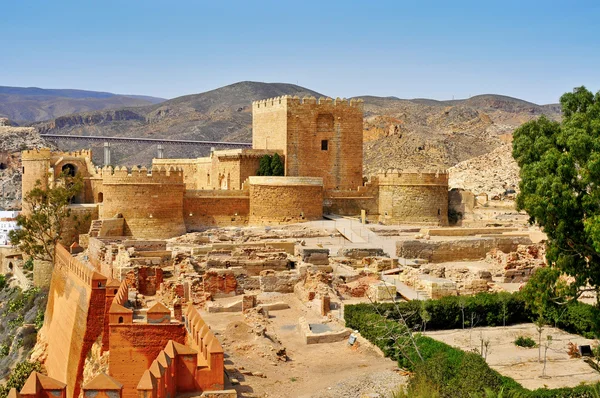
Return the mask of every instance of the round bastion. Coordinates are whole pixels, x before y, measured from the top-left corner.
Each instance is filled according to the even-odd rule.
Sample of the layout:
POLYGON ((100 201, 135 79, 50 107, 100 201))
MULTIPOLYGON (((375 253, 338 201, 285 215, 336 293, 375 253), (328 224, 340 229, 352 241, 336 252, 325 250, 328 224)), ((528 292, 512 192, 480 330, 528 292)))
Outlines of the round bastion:
POLYGON ((103 187, 103 201, 101 208, 100 218, 111 218, 119 214, 125 219, 125 235, 154 239, 168 238, 184 234, 186 230, 183 218, 183 199, 185 187, 183 180, 183 172, 179 169, 153 168, 150 174, 146 168, 133 168, 130 173, 125 167, 117 169, 107 168, 102 169, 103 187))
POLYGON ((249 208, 250 212, 249 219, 249 225, 271 225, 292 223, 322 219, 323 211, 323 178, 309 177, 278 177, 250 176, 249 181, 249 208))

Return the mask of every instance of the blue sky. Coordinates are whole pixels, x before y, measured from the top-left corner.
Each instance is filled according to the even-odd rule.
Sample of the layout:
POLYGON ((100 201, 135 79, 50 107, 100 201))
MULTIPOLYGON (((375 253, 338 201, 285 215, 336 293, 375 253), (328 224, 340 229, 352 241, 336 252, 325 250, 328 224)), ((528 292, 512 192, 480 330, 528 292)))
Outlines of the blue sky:
POLYGON ((158 96, 168 98, 205 91, 243 80, 296 83, 331 96, 347 97, 365 94, 406 98, 422 97, 440 99, 462 98, 487 93, 510 95, 538 103, 556 102, 562 93, 582 84, 594 91, 600 89, 600 2, 596 1, 378 1, 226 1, 158 1, 148 0, 56 1, 0 0, 0 85, 52 88, 73 88, 158 96))

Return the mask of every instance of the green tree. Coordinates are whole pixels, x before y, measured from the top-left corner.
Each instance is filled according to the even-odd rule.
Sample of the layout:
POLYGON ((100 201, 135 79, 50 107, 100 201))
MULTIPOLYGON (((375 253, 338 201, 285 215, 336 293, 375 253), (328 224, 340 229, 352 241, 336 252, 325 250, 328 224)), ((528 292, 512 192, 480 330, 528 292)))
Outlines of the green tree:
POLYGON ((561 123, 551 121, 543 116, 518 128, 513 135, 513 155, 520 168, 520 192, 517 198, 517 209, 527 211, 531 221, 540 225, 548 236, 547 260, 562 272, 573 277, 575 281, 571 286, 574 298, 581 293, 584 286, 600 287, 600 92, 595 95, 583 87, 577 87, 573 92, 564 94, 560 100, 564 117, 561 123))
POLYGON ((259 163, 259 168, 257 172, 258 177, 259 176, 268 176, 272 175, 271 162, 272 164, 271 156, 269 155, 265 155, 260 158, 259 163))
MULTIPOLYGON (((61 238, 65 229, 67 221, 72 217, 70 205, 72 200, 83 188, 83 180, 81 176, 71 177, 62 174, 56 181, 53 187, 44 189, 39 180, 33 189, 24 196, 23 201, 28 212, 17 216, 17 224, 20 228, 9 233, 11 244, 18 247, 22 251, 34 259, 53 262, 54 256, 54 248, 61 238)), ((77 221, 74 215, 72 220, 77 221)))
POLYGON ((0 398, 6 398, 11 388, 14 388, 18 391, 20 391, 28 378, 33 371, 41 372, 42 368, 41 364, 38 362, 34 362, 24 361, 17 364, 13 370, 5 385, 0 386, 0 398))
POLYGON ((272 156, 272 157, 270 165, 271 166, 271 170, 272 176, 284 176, 284 166, 280 156, 276 153, 272 156))

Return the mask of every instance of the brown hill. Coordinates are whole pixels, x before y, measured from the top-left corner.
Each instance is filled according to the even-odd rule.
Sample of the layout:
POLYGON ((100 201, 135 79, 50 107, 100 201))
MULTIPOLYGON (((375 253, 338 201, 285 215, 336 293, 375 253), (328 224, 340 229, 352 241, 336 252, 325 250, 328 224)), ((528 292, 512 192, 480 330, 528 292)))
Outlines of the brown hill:
POLYGON ((5 117, 19 123, 35 122, 52 119, 65 115, 81 112, 139 106, 154 104, 164 101, 165 99, 145 96, 124 95, 102 92, 79 90, 29 88, 0 86, 0 117, 5 117))
MULTIPOLYGON (((514 98, 496 95, 481 95, 464 100, 442 101, 422 99, 405 100, 392 97, 362 96, 365 103, 365 173, 371 174, 382 168, 447 168, 467 159, 487 153, 509 140, 513 130, 522 123, 543 114, 555 119, 561 116, 555 105, 541 106, 514 98)), ((231 141, 251 141, 251 101, 283 95, 323 96, 316 92, 296 85, 276 83, 241 82, 207 92, 180 97, 155 105, 75 114, 61 117, 36 125, 42 133, 82 135, 116 136, 231 141)), ((113 159, 120 164, 147 164, 155 153, 155 148, 128 145, 114 147, 113 159)), ((166 147, 165 157, 192 157, 204 155, 206 151, 185 147, 166 147)), ((96 161, 100 162, 100 147, 95 147, 96 161)), ((74 148, 81 144, 73 143, 67 149, 74 148)))

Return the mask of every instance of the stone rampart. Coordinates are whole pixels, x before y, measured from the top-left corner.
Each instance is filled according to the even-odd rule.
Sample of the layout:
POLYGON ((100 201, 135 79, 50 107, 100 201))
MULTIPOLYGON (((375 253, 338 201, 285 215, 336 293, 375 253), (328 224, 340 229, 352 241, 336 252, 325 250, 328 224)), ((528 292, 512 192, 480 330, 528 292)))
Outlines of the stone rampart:
POLYGON ((201 191, 187 191, 184 196, 183 203, 183 211, 186 230, 189 232, 201 230, 207 227, 214 226, 244 225, 248 223, 249 204, 249 196, 247 190, 203 190, 201 191))
POLYGON ((379 198, 378 202, 379 220, 386 224, 398 224, 403 223, 412 224, 448 225, 448 173, 439 171, 435 172, 417 172, 392 170, 378 174, 379 198))
POLYGON ((86 357, 92 345, 102 333, 104 320, 106 278, 95 272, 93 268, 72 257, 64 247, 60 245, 56 249, 55 262, 46 309, 43 335, 47 338, 48 345, 45 365, 49 376, 67 384, 67 398, 73 398, 78 396, 83 378, 83 369, 86 357))
POLYGON ((249 225, 281 224, 322 219, 323 211, 323 183, 321 178, 299 177, 249 177, 250 205, 249 225))

